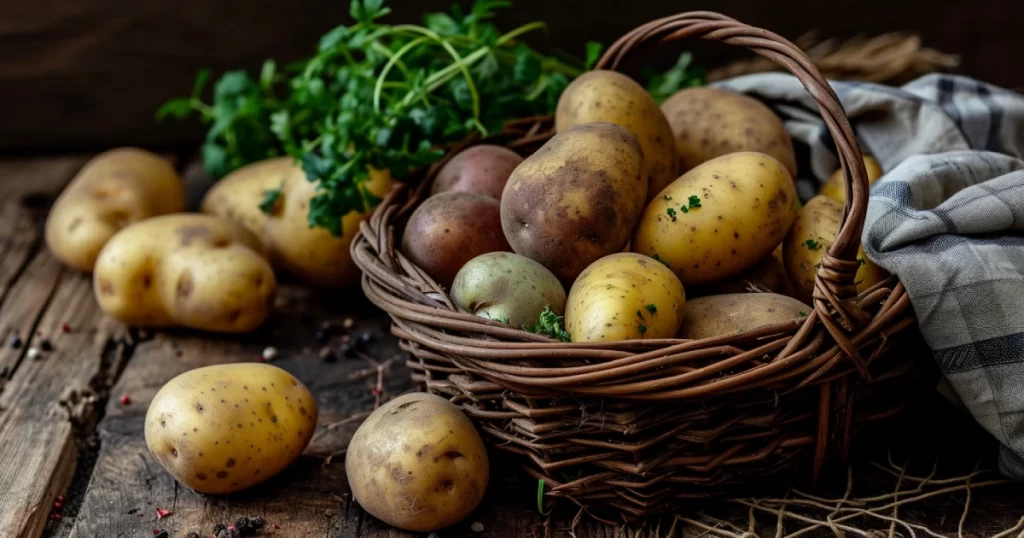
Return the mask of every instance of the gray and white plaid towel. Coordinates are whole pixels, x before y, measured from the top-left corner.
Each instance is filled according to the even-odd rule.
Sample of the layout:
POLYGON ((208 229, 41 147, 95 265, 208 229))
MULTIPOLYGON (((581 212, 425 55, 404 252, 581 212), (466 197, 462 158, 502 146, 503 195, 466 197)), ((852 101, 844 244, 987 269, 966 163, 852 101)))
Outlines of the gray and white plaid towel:
MULTIPOLYGON (((899 88, 856 82, 833 82, 864 149, 875 156, 886 173, 872 189, 863 238, 866 253, 874 262, 900 277, 908 291, 923 334, 950 386, 975 419, 1001 442, 1000 466, 1003 474, 1024 480, 1024 159, 1024 96, 965 77, 931 74, 899 88)), ((813 177, 803 177, 798 181, 802 196, 807 197, 839 166, 831 137, 820 119, 815 104, 795 78, 785 74, 758 74, 727 80, 717 85, 750 94, 764 101, 782 115, 793 138, 809 144, 813 177)))

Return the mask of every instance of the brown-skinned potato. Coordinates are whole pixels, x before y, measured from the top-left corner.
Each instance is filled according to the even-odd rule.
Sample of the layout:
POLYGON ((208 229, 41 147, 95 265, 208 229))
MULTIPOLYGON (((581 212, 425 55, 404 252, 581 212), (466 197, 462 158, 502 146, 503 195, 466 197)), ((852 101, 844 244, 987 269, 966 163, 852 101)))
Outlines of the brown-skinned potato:
POLYGON ((679 333, 679 337, 694 340, 741 333, 758 327, 807 317, 813 308, 791 297, 770 293, 740 293, 734 294, 714 295, 692 299, 688 304, 679 333))
POLYGON ((686 172, 702 163, 726 154, 747 151, 759 152, 772 156, 784 165, 791 176, 796 178, 797 168, 791 138, 780 119, 766 106, 756 99, 730 90, 708 87, 682 89, 662 102, 661 108, 670 125, 681 162, 682 172, 686 172))
POLYGON ((504 147, 486 144, 480 144, 461 151, 441 168, 432 186, 431 194, 452 191, 463 191, 488 196, 500 200, 505 185, 512 172, 523 160, 520 155, 504 147))
POLYGON ((501 225, 514 252, 540 262, 564 282, 570 283, 593 261, 623 249, 643 209, 647 185, 642 148, 634 136, 617 125, 602 122, 578 125, 559 133, 516 168, 506 185, 501 202, 501 225))
POLYGON ((402 237, 402 252, 414 263, 424 270, 442 286, 450 287, 461 267, 470 260, 484 253, 512 250, 502 232, 499 202, 492 197, 459 191, 451 191, 429 197, 411 214, 402 237))
POLYGON ((556 131, 560 133, 576 125, 595 122, 610 122, 622 127, 636 137, 643 152, 647 178, 647 198, 652 198, 666 186, 678 177, 678 159, 675 151, 672 131, 663 113, 645 89, 628 76, 614 71, 598 70, 585 73, 573 81, 561 95, 555 113, 556 131))

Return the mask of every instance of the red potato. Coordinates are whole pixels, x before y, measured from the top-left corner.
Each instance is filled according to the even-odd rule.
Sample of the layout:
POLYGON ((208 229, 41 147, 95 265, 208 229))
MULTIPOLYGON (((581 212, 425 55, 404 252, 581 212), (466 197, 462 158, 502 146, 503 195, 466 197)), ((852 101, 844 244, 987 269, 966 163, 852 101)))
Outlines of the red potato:
POLYGON ((402 252, 414 263, 423 269, 441 285, 449 288, 458 272, 465 263, 479 255, 491 252, 512 251, 502 231, 499 201, 491 197, 453 190, 430 197, 413 212, 406 226, 402 240, 402 252))
POLYGON ((488 196, 500 200, 505 185, 512 172, 523 160, 520 155, 506 148, 499 146, 483 144, 471 147, 460 152, 441 168, 432 186, 431 195, 452 191, 461 191, 488 196))

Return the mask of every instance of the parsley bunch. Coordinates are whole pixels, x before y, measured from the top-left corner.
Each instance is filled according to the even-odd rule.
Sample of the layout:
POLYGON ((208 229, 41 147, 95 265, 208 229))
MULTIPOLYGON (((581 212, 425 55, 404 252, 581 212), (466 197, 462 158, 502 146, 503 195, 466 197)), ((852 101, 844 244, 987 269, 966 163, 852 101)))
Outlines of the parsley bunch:
MULTIPOLYGON (((355 24, 337 27, 322 37, 315 56, 282 69, 268 59, 256 80, 243 71, 228 72, 214 84, 211 104, 200 98, 211 76, 207 70, 199 72, 191 96, 170 100, 157 113, 158 118, 169 116, 184 118, 197 112, 209 128, 202 151, 206 169, 217 178, 247 164, 281 155, 289 155, 300 161, 309 181, 319 181, 319 191, 311 202, 308 223, 341 235, 341 217, 352 210, 369 211, 380 201, 361 186, 369 177, 369 168, 387 169, 399 180, 418 168, 436 162, 443 154, 443 146, 476 132, 485 135, 499 130, 507 119, 550 113, 567 83, 587 66, 543 55, 519 41, 522 36, 545 26, 537 21, 503 33, 491 22, 496 9, 510 6, 509 0, 475 0, 467 13, 456 4, 449 13, 427 13, 423 25, 388 25, 379 21, 391 11, 379 0, 352 0, 350 12, 355 24)), ((592 44, 587 47, 588 63, 595 61, 601 48, 592 44)))

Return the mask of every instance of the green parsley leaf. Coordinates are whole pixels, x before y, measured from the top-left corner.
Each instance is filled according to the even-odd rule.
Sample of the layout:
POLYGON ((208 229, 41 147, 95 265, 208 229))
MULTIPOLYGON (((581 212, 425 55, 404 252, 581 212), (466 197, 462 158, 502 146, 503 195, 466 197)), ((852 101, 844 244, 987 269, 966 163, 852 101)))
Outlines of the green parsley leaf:
POLYGON ((667 267, 671 268, 668 263, 664 260, 656 253, 651 256, 654 260, 655 260, 661 263, 667 267))
POLYGON ((692 209, 701 208, 701 201, 698 195, 691 195, 688 199, 689 208, 692 209))
POLYGON ((586 58, 584 66, 586 70, 591 70, 598 62, 604 50, 604 46, 602 43, 594 41, 588 41, 586 44, 586 58))
POLYGON ((567 342, 571 341, 571 337, 564 327, 564 317, 556 314, 551 310, 549 306, 546 306, 539 316, 538 321, 535 325, 522 327, 525 331, 545 335, 563 342, 567 342))
POLYGON ((799 317, 803 318, 808 316, 808 314, 804 311, 799 311, 798 313, 799 317))
POLYGON ((672 219, 673 222, 677 221, 676 220, 676 211, 673 207, 668 207, 666 211, 668 216, 672 219))
POLYGON ((859 257, 858 260, 859 264, 862 266, 866 265, 867 262, 865 258, 861 257, 859 257))
POLYGON ((173 99, 168 101, 158 108, 156 115, 156 120, 162 120, 169 116, 179 119, 183 119, 189 117, 194 111, 191 98, 182 97, 173 99))
POLYGON ((647 304, 645 308, 649 313, 653 315, 657 312, 657 306, 654 304, 647 304))
POLYGON ((682 89, 692 87, 703 86, 707 81, 703 70, 692 66, 693 60, 692 54, 688 52, 683 52, 673 67, 664 73, 657 73, 651 70, 647 70, 648 82, 647 87, 648 91, 654 99, 659 104, 673 94, 682 89))
POLYGON ((689 211, 688 207, 684 205, 682 206, 680 206, 680 211, 682 211, 684 213, 688 213, 689 211))
POLYGON ((282 195, 283 182, 281 187, 264 191, 263 199, 258 206, 262 213, 269 215, 273 213, 279 202, 282 195))
POLYGON ((804 244, 809 250, 817 250, 821 248, 821 244, 813 239, 807 239, 804 244))
POLYGON ((642 335, 646 333, 647 329, 648 328, 644 325, 640 324, 637 328, 639 333, 642 335))

